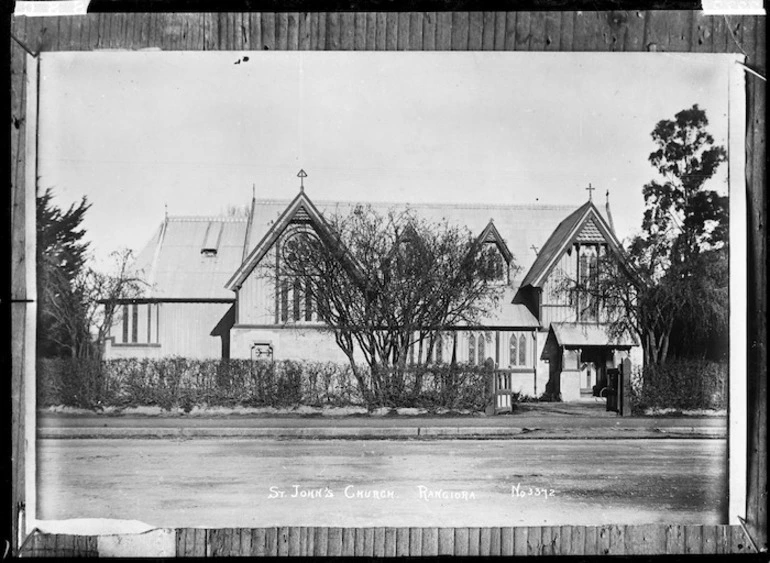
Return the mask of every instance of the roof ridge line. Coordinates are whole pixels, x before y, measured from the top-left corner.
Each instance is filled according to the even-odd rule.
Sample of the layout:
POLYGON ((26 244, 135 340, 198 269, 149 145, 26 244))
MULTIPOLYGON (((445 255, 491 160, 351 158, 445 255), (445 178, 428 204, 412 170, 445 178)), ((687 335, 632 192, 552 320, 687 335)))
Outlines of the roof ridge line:
POLYGON ((202 215, 198 216, 194 215, 186 215, 184 216, 169 216, 167 221, 174 222, 191 221, 201 222, 206 221, 210 222, 214 221, 221 222, 247 222, 248 218, 220 216, 214 216, 202 215))
MULTIPOLYGON (((556 210, 571 209, 576 209, 574 204, 541 204, 537 203, 515 204, 507 204, 490 202, 486 203, 444 203, 440 202, 432 203, 417 203, 393 201, 370 201, 338 200, 315 200, 316 206, 323 204, 346 204, 393 205, 415 207, 431 207, 487 209, 491 207, 498 209, 552 209, 556 210)), ((254 203, 287 204, 293 200, 265 198, 263 199, 256 199, 254 203)))

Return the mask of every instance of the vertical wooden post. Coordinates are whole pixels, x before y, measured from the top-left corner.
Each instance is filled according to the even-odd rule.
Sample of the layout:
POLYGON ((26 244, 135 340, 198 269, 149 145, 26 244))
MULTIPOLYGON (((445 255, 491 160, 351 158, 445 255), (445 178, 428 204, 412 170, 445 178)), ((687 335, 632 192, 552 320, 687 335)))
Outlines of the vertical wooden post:
MULTIPOLYGON (((750 304, 748 319, 749 348, 748 363, 747 472, 747 529, 758 549, 767 549, 768 543, 767 420, 768 395, 767 316, 767 235, 766 110, 766 83, 754 75, 746 74, 748 111, 746 137, 747 159, 747 180, 749 191, 747 232, 749 241, 747 299, 750 304)), ((744 31, 744 42, 754 47, 749 52, 748 63, 766 76, 766 28, 764 18, 757 18, 755 33, 751 35, 744 31)))
POLYGON ((24 141, 17 144, 15 166, 19 166, 26 173, 13 176, 11 196, 11 247, 12 269, 11 295, 12 303, 12 512, 13 549, 18 548, 27 532, 28 525, 35 517, 35 347, 36 312, 35 245, 37 150, 38 80, 38 59, 28 55, 22 60, 17 59, 21 67, 15 70, 23 72, 23 86, 17 94, 26 98, 24 126, 24 141))
MULTIPOLYGON (((728 415, 728 479, 729 485, 728 524, 738 525, 741 518, 746 518, 747 498, 747 427, 748 413, 747 382, 751 377, 747 362, 747 316, 748 312, 746 298, 748 289, 747 266, 747 240, 748 234, 747 223, 745 156, 739 150, 729 150, 727 174, 731 190, 729 201, 730 224, 729 228, 730 240, 729 259, 730 275, 729 279, 730 295, 730 333, 728 415)), ((741 67, 726 57, 726 63, 731 65, 728 74, 728 150, 743 133, 746 117, 745 94, 745 79, 741 67)))
MULTIPOLYGON (((485 403, 486 403, 485 414, 489 416, 496 414, 496 383, 495 385, 496 370, 490 370, 492 371, 486 375, 487 379, 485 403)), ((485 365, 482 369, 485 369, 485 365)))
POLYGON ((621 363, 620 378, 619 382, 621 395, 620 396, 619 412, 620 416, 631 416, 631 374, 632 364, 629 358, 624 358, 621 363))

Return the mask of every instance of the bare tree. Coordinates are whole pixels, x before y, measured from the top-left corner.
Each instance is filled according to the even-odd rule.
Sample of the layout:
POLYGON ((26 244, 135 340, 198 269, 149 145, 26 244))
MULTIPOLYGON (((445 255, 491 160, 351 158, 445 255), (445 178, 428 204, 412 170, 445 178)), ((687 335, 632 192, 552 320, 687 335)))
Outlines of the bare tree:
POLYGON ((50 283, 45 286, 44 290, 58 297, 49 299, 50 307, 47 314, 54 329, 51 336, 59 346, 68 351, 71 357, 85 358, 90 357, 100 358, 103 351, 103 344, 118 313, 116 301, 139 297, 145 285, 142 279, 133 274, 130 269, 132 253, 129 249, 111 253, 115 263, 111 272, 101 272, 90 266, 83 267, 73 280, 69 280, 62 270, 52 270, 50 283))
POLYGON ((101 272, 89 268, 83 280, 84 290, 88 296, 88 301, 86 309, 86 318, 98 356, 102 356, 104 349, 104 344, 112 326, 119 320, 119 311, 118 302, 140 297, 148 285, 141 276, 132 269, 133 252, 129 249, 112 252, 113 267, 111 272, 101 272))
POLYGON ((308 229, 295 232, 283 241, 280 277, 299 284, 305 294, 310 296, 320 318, 333 333, 337 344, 347 357, 363 395, 370 405, 396 405, 406 394, 405 370, 410 347, 424 344, 432 348, 436 333, 462 322, 472 323, 480 315, 496 305, 502 289, 493 282, 500 279, 501 256, 474 239, 469 231, 443 223, 434 224, 419 219, 410 211, 380 215, 369 206, 357 206, 349 216, 332 218, 327 228, 318 233, 308 229), (359 352, 369 368, 367 375, 358 363, 359 352))
POLYGON ((224 211, 224 215, 229 218, 245 219, 249 217, 251 209, 250 205, 242 205, 228 204, 224 211))

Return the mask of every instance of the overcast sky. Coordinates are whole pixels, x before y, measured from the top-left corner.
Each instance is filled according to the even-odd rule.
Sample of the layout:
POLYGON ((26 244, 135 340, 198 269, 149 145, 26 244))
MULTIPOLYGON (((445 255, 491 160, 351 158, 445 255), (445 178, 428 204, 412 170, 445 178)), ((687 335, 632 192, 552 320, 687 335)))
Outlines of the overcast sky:
MULTIPOLYGON (((222 213, 228 205, 248 205, 254 184, 258 198, 291 199, 299 190, 298 169, 307 170, 306 191, 314 200, 528 204, 551 203, 579 206, 586 200, 588 183, 597 188, 593 198, 603 205, 608 188, 616 227, 621 239, 639 230, 643 205, 641 187, 656 175, 646 158, 655 148, 649 135, 657 122, 697 103, 706 110, 716 140, 726 145, 729 57, 715 55, 582 53, 493 53, 257 52, 251 53, 95 52, 87 53, 44 53, 41 62, 39 170, 41 188, 54 187, 57 204, 64 207, 86 195, 93 205, 84 223, 98 259, 123 246, 140 250, 163 219, 166 204, 170 215, 210 215, 222 213)), ((723 165, 711 187, 726 191, 727 165, 723 165)))

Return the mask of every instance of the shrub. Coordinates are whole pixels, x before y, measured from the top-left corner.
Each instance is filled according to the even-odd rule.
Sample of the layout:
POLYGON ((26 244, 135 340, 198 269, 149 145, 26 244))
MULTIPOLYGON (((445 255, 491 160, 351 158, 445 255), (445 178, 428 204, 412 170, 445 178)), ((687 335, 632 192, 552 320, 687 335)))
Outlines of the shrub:
POLYGON ((713 361, 676 358, 661 366, 645 366, 643 371, 632 374, 632 399, 636 412, 642 412, 648 408, 670 408, 682 410, 697 409, 723 409, 727 407, 728 364, 713 361))
MULTIPOLYGON (((38 363, 38 406, 65 405, 86 408, 105 406, 119 407, 156 406, 169 410, 180 408, 187 412, 196 407, 210 406, 289 407, 302 405, 315 406, 343 406, 364 404, 363 397, 350 366, 326 362, 223 360, 200 360, 178 357, 156 358, 134 358, 105 360, 101 362, 77 359, 41 359, 38 363)), ((459 364, 409 367, 397 389, 390 390, 390 406, 481 410, 485 405, 489 368, 459 364)))

